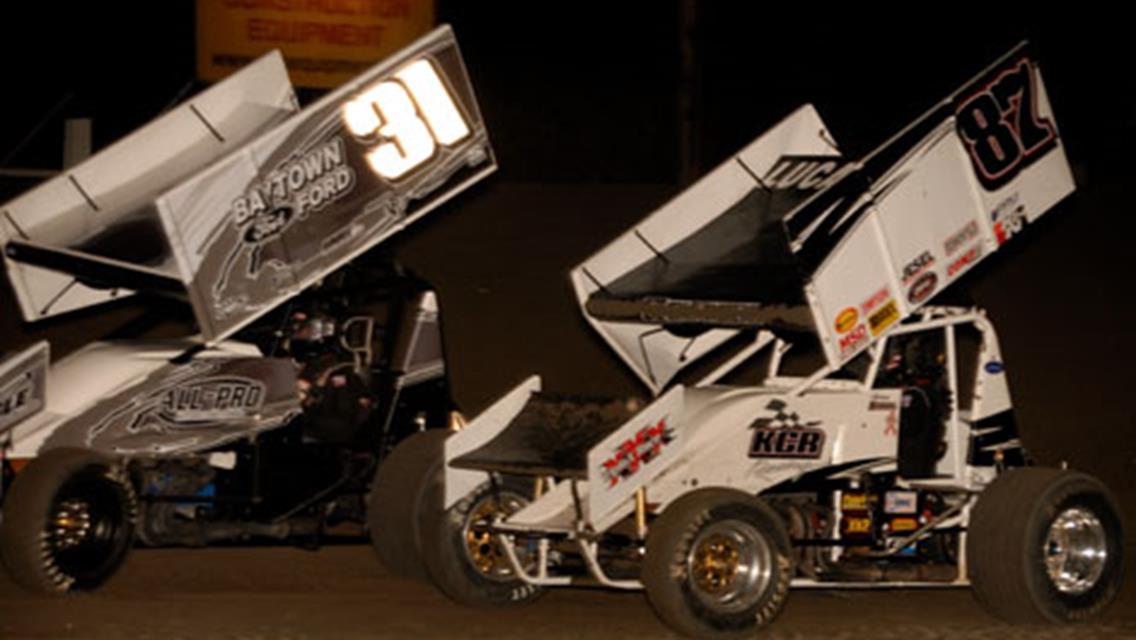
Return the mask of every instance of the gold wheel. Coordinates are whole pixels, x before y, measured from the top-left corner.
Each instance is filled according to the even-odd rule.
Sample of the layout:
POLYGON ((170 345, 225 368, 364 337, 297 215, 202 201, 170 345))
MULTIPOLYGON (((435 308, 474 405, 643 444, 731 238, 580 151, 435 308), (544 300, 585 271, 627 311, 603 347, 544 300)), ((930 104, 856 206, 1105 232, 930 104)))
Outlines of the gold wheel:
MULTIPOLYGON (((529 502, 523 497, 506 489, 495 493, 488 493, 474 505, 464 523, 463 534, 467 559, 478 572, 487 578, 498 581, 514 580, 514 573, 496 535, 491 528, 496 520, 510 515, 518 511, 529 502)), ((523 563, 524 554, 518 553, 523 563)))
POLYGON ((713 609, 723 611, 743 610, 753 605, 767 589, 773 576, 773 552, 766 538, 751 523, 732 519, 715 522, 701 531, 692 544, 686 563, 692 591, 697 598, 713 609))

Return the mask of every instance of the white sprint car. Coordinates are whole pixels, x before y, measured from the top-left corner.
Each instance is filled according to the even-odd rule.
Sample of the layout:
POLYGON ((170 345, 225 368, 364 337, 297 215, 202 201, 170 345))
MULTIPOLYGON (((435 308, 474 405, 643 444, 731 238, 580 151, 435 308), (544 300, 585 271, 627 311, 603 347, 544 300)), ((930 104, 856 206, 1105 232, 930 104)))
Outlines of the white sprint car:
POLYGON ((419 476, 435 484, 441 508, 422 522, 420 543, 429 575, 440 589, 459 603, 494 604, 531 600, 547 587, 583 584, 643 591, 661 620, 684 635, 712 637, 742 635, 775 620, 792 587, 969 586, 993 612, 1016 622, 1066 622, 1093 616, 1109 604, 1120 588, 1122 542, 1119 512, 1106 487, 1085 473, 1031 466, 1018 436, 997 335, 982 310, 928 305, 937 295, 1070 194, 1075 186, 1040 74, 1025 44, 1011 51, 859 162, 845 160, 812 105, 802 107, 570 273, 585 319, 656 396, 647 406, 548 394, 537 375, 523 382, 446 440, 444 473, 419 476), (740 364, 757 360, 766 370, 760 385, 733 379, 740 364), (694 382, 674 383, 681 372, 694 382))

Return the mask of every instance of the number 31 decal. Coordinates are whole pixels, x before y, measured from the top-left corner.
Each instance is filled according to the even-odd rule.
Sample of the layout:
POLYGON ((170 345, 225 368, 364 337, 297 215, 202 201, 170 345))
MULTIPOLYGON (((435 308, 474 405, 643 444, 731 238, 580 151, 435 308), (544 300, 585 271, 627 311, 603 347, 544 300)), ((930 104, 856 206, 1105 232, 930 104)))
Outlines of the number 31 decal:
POLYGON ((394 75, 394 79, 379 82, 348 103, 344 108, 344 118, 348 128, 357 137, 378 140, 366 156, 371 167, 379 175, 388 179, 396 179, 433 157, 438 144, 451 145, 467 137, 471 131, 430 61, 421 59, 405 67, 394 75))
POLYGON ((1029 59, 1024 57, 1012 67, 1002 72, 981 91, 963 102, 956 112, 958 129, 974 163, 983 185, 988 189, 995 189, 1008 182, 1020 171, 1054 147, 1057 137, 1054 125, 1038 114, 1035 78, 1029 59))

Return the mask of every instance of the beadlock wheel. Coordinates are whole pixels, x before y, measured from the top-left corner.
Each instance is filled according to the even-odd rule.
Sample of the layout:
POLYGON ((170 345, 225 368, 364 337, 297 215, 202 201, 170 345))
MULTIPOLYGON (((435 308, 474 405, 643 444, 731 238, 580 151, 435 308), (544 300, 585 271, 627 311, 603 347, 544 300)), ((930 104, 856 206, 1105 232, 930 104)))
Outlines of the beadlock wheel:
MULTIPOLYGON (((515 513, 525 506, 528 502, 522 497, 505 489, 495 495, 490 493, 476 503, 465 520, 462 533, 466 543, 465 548, 467 560, 486 578, 500 582, 507 582, 515 579, 515 574, 498 538, 490 530, 490 526, 499 517, 506 517, 515 513)), ((523 560, 524 554, 519 552, 517 555, 523 560)))
POLYGON ((648 599, 658 617, 676 631, 688 636, 702 638, 732 638, 751 637, 756 630, 771 623, 783 608, 794 572, 792 549, 788 533, 779 515, 761 499, 733 489, 705 488, 687 493, 668 505, 661 515, 651 523, 648 534, 642 576, 648 599))
POLYGON ((24 587, 44 593, 59 593, 94 590, 119 570, 133 542, 137 505, 134 490, 123 468, 115 462, 92 451, 80 449, 54 449, 38 456, 18 475, 4 503, 4 521, 0 531, 0 556, 13 578, 24 587))
POLYGON ((967 535, 968 572, 975 596, 992 613, 1011 622, 1031 624, 1077 622, 1097 616, 1109 606, 1119 592, 1123 569, 1123 532, 1118 508, 1109 491, 1100 481, 1084 473, 1036 467, 1026 467, 1005 472, 983 490, 970 514, 967 535))
POLYGON ((695 595, 708 606, 723 611, 738 611, 750 607, 768 587, 773 575, 773 553, 768 542, 752 524, 738 520, 728 520, 714 523, 701 531, 694 541, 686 562, 695 595))
POLYGON ((1078 595, 1088 592, 1097 584, 1108 562, 1108 546, 1105 530, 1100 520, 1091 511, 1077 507, 1064 510, 1055 518, 1049 528, 1044 547, 1044 556, 1048 576, 1056 589, 1062 593, 1078 595))

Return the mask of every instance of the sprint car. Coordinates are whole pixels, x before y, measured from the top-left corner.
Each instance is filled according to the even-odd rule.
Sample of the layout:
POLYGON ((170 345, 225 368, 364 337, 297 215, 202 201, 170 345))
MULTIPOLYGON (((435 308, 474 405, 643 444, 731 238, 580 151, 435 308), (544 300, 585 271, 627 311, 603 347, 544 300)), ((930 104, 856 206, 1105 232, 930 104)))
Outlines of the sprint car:
POLYGON ((381 558, 395 571, 421 571, 409 536, 415 497, 370 491, 375 473, 399 473, 379 465, 392 446, 409 436, 425 450, 442 441, 426 428, 446 427, 450 410, 436 296, 430 286, 371 249, 496 169, 495 159, 453 32, 442 26, 305 109, 300 110, 279 51, 265 56, 108 148, 3 206, 0 224, 5 266, 25 320, 32 321, 139 293, 174 297, 189 303, 199 334, 178 339, 97 341, 50 365, 47 343, 37 344, 0 362, 0 436, 4 473, 0 556, 15 581, 38 591, 61 592, 95 589, 115 572, 136 540, 147 545, 203 545, 219 541, 278 539, 313 545, 343 522, 368 528, 381 558))
POLYGON ((1098 614, 1116 596, 1121 578, 1122 531, 1116 503, 1104 485, 1086 473, 1033 466, 1020 441, 995 327, 980 309, 927 304, 1075 190, 1074 183, 1039 70, 1023 42, 867 156, 852 163, 842 157, 815 109, 806 104, 569 274, 584 318, 655 395, 651 402, 579 398, 544 391, 539 375, 526 379, 445 441, 445 466, 417 476, 442 508, 424 514, 419 533, 428 574, 439 589, 457 602, 480 605, 531 601, 549 586, 583 585, 643 591, 658 617, 677 632, 696 637, 731 637, 750 633, 776 619, 793 587, 969 586, 990 611, 1016 622, 1067 622, 1098 614))

